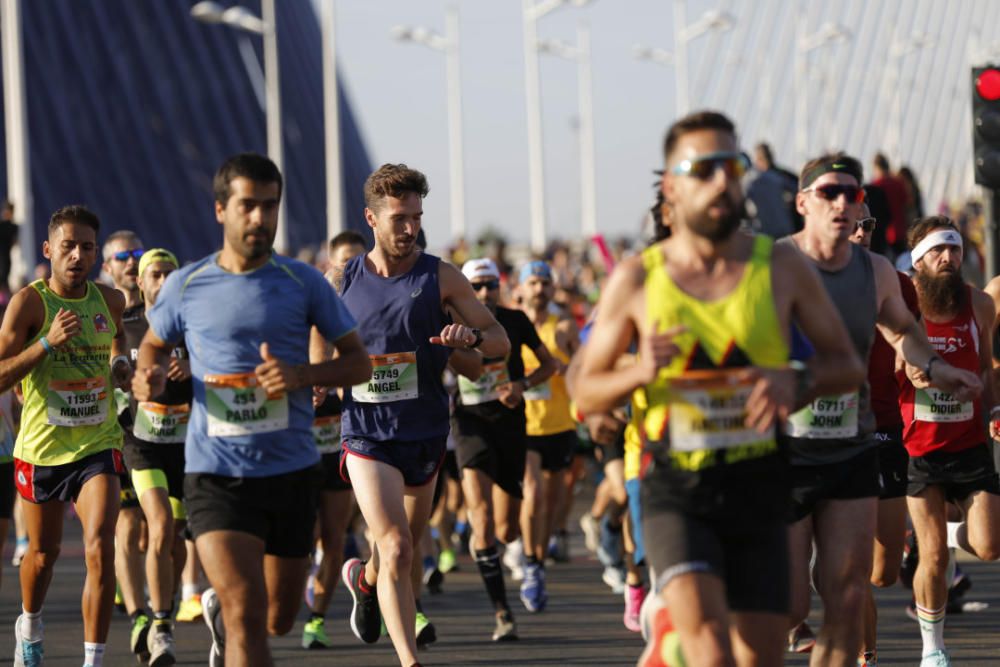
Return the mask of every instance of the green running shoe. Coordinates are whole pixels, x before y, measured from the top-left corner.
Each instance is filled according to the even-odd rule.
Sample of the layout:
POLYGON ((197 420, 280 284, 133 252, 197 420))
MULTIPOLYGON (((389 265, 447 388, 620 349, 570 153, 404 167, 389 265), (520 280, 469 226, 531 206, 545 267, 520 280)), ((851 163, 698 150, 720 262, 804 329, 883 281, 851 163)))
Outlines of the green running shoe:
POLYGON ((303 632, 302 643, 303 648, 308 649, 323 649, 332 647, 333 643, 325 632, 324 619, 320 617, 316 617, 309 620, 306 624, 303 632))
POLYGON ((441 572, 446 574, 456 568, 457 562, 455 551, 452 549, 445 549, 439 554, 438 563, 438 568, 441 572))
POLYGON ((151 625, 149 617, 144 613, 140 613, 133 621, 130 633, 130 647, 132 652, 138 656, 144 662, 148 660, 150 656, 147 644, 147 640, 151 625))
POLYGON ((416 643, 420 646, 426 646, 436 641, 436 631, 434 626, 423 612, 418 611, 416 614, 415 624, 416 636, 416 643))

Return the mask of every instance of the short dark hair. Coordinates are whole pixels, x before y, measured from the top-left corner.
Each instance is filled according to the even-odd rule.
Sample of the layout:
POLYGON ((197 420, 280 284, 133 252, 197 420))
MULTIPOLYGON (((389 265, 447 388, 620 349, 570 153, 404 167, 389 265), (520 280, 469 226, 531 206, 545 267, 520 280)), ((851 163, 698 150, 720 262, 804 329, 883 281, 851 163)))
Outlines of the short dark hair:
POLYGON ((364 247, 367 245, 364 236, 358 232, 353 230, 346 230, 339 233, 330 240, 329 249, 332 252, 338 248, 345 245, 360 245, 364 247))
POLYGON ((888 172, 890 168, 889 163, 887 158, 884 154, 880 153, 876 153, 873 159, 873 163, 875 167, 885 172, 888 172))
POLYGON ((95 235, 99 233, 100 227, 100 222, 98 217, 91 211, 82 205, 69 205, 58 209, 51 215, 48 225, 48 232, 51 234, 64 224, 81 224, 94 229, 95 235))
POLYGON ((364 187, 365 206, 374 211, 376 202, 386 197, 400 198, 407 193, 414 193, 423 199, 429 192, 429 187, 424 174, 403 164, 396 164, 386 163, 381 166, 367 178, 364 187))
POLYGON ((231 195, 231 183, 235 178, 243 177, 258 183, 269 183, 276 182, 279 187, 279 198, 283 192, 283 179, 280 171, 274 162, 265 156, 255 153, 240 153, 226 159, 216 172, 213 181, 213 190, 216 201, 225 206, 231 195))
POLYGON ((907 241, 908 245, 911 250, 925 237, 934 230, 939 229, 950 229, 960 233, 961 231, 955 222, 945 216, 931 216, 917 219, 912 222, 907 232, 907 241))
POLYGON ((773 155, 771 148, 768 143, 762 142, 755 147, 756 151, 768 166, 773 166, 774 162, 773 155))
POLYGON ((715 111, 705 110, 691 113, 674 122, 669 128, 664 141, 664 159, 668 161, 680 138, 686 134, 701 130, 715 130, 728 133, 736 138, 736 131, 735 126, 731 120, 723 114, 715 111))

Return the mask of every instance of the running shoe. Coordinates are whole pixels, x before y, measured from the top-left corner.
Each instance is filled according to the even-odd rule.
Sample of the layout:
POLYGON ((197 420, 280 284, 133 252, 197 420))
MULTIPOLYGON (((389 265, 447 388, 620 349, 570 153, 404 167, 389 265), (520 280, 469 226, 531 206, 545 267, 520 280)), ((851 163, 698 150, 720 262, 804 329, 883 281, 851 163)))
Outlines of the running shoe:
POLYGON ((324 623, 324 618, 320 617, 316 617, 308 620, 304 628, 302 640, 302 647, 306 649, 323 649, 332 647, 333 643, 326 633, 324 623))
POLYGON ((224 628, 221 610, 221 605, 213 588, 208 588, 202 595, 203 616, 206 624, 211 633, 212 643, 209 656, 209 667, 224 667, 225 660, 224 655, 225 645, 224 628))
POLYGON ((435 642, 437 638, 435 626, 429 620, 423 612, 417 610, 415 618, 415 624, 416 642, 419 647, 424 647, 435 642))
POLYGON ((174 650, 174 639, 171 631, 168 626, 163 628, 155 627, 148 633, 147 644, 147 648, 149 655, 148 661, 149 667, 168 667, 176 663, 176 658, 174 650))
POLYGON ((642 633, 647 639, 645 648, 638 662, 636 667, 684 667, 685 663, 680 646, 679 638, 673 627, 669 611, 660 596, 649 596, 654 599, 647 605, 645 614, 642 619, 642 633))
POLYGON ((509 610, 505 610, 496 613, 496 626, 492 636, 493 642, 512 641, 518 639, 516 625, 513 615, 509 610))
POLYGON ((149 660, 149 652, 147 646, 147 641, 151 623, 149 617, 144 613, 140 613, 133 619, 130 634, 130 650, 144 661, 149 660))
POLYGON ((858 658, 858 667, 878 667, 877 654, 873 651, 868 651, 858 658))
POLYGON ((547 549, 547 557, 557 563, 564 563, 569 562, 570 558, 569 553, 569 541, 566 531, 559 531, 550 537, 549 543, 547 549))
POLYGON ((806 622, 802 622, 794 628, 788 633, 788 651, 796 653, 810 653, 815 646, 816 640, 814 633, 806 622))
POLYGON ((950 655, 945 649, 938 649, 923 657, 920 663, 920 667, 951 667, 950 655))
POLYGON ((28 541, 26 537, 22 538, 17 538, 14 551, 11 562, 12 566, 19 567, 28 548, 28 541))
POLYGON ((314 607, 315 597, 315 587, 318 573, 323 556, 323 552, 321 548, 317 548, 310 559, 310 566, 309 573, 305 587, 305 591, 304 598, 308 607, 311 609, 314 607))
POLYGON ((523 580, 524 576, 525 560, 524 562, 523 544, 520 538, 506 545, 502 560, 503 564, 510 570, 512 580, 517 581, 523 580))
POLYGON ((602 576, 602 579, 611 589, 614 594, 619 595, 625 593, 626 583, 626 574, 624 568, 620 566, 605 566, 602 576))
POLYGON ((439 555, 438 562, 438 568, 441 572, 446 574, 457 568, 457 560, 455 552, 453 549, 443 549, 439 555))
POLYGON ((587 550, 596 555, 600 542, 600 526, 597 520, 588 512, 580 518, 579 523, 585 538, 585 545, 587 550))
POLYGON ((44 653, 41 639, 34 641, 28 641, 23 638, 21 631, 22 616, 18 616, 15 622, 15 642, 14 667, 42 667, 44 653))
POLYGON ((182 622, 184 623, 195 622, 201 619, 203 615, 201 595, 196 594, 190 598, 181 601, 175 618, 176 622, 182 622))
POLYGON ((353 598, 353 606, 350 618, 350 625, 354 635, 364 642, 369 644, 377 642, 380 634, 381 618, 377 597, 373 591, 366 593, 361 589, 361 580, 364 575, 365 563, 355 557, 344 563, 342 570, 342 580, 353 598))
POLYGON ((120 587, 116 580, 116 586, 114 602, 114 606, 119 612, 123 614, 127 614, 127 610, 124 603, 124 599, 120 589, 120 587))
POLYGON ((432 562, 430 567, 425 566, 423 572, 423 582, 429 593, 436 595, 442 593, 442 586, 444 579, 444 575, 437 565, 432 562))
POLYGON ((632 632, 641 632, 640 613, 641 607, 647 593, 646 587, 627 585, 624 593, 625 605, 623 620, 625 627, 632 632))
POLYGON ((608 517, 604 517, 601 522, 600 527, 600 537, 597 552, 597 556, 600 562, 606 567, 620 565, 622 561, 623 545, 623 539, 621 526, 618 530, 612 530, 608 517))
POLYGON ((534 563, 529 563, 524 565, 524 575, 520 590, 520 598, 528 611, 534 613, 543 611, 547 603, 547 595, 545 587, 545 572, 541 565, 534 563))

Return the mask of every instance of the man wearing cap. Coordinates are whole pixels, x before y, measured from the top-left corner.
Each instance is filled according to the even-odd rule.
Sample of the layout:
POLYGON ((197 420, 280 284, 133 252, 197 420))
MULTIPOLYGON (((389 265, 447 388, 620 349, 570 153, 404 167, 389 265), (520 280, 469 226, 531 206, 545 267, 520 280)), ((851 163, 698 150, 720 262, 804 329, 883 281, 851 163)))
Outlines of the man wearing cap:
MULTIPOLYGON (((183 569, 186 551, 181 533, 186 523, 186 515, 181 502, 183 495, 184 445, 192 395, 190 371, 186 349, 182 342, 172 351, 164 392, 149 401, 130 400, 124 449, 125 461, 147 525, 146 576, 153 619, 151 627, 146 627, 145 640, 132 651, 147 654, 151 664, 171 664, 174 654, 172 629, 170 620, 177 572, 183 569)), ((142 309, 140 317, 132 318, 125 325, 130 364, 136 363, 141 342, 149 326, 146 313, 155 303, 166 277, 179 267, 176 257, 168 250, 159 248, 145 251, 138 262, 137 283, 140 292, 142 309)))
MULTIPOLYGON (((557 316, 549 310, 554 290, 551 267, 544 261, 532 261, 521 268, 518 287, 521 297, 522 310, 527 314, 546 348, 556 361, 557 371, 553 376, 524 393, 527 439, 527 455, 524 482, 524 502, 521 515, 521 524, 526 560, 529 567, 544 562, 550 537, 553 533, 555 516, 562 504, 570 501, 566 496, 571 487, 564 482, 577 446, 576 425, 570 411, 570 400, 563 375, 573 355, 579 346, 579 331, 571 318, 557 316)), ((524 350, 522 354, 526 373, 532 373, 540 364, 532 350, 524 350)))
MULTIPOLYGON (((862 620, 872 566, 872 546, 876 524, 876 503, 880 492, 877 439, 867 383, 847 393, 818 397, 788 418, 785 428, 788 452, 792 466, 792 497, 790 541, 793 627, 807 616, 809 608, 809 563, 814 542, 817 550, 816 578, 825 613, 822 628, 811 656, 812 665, 855 665, 862 643, 862 620)), ((906 362, 928 371, 934 385, 969 401, 983 390, 977 374, 952 367, 939 357, 904 302, 893 267, 888 261, 851 242, 864 198, 861 163, 845 154, 830 154, 809 161, 802 170, 796 204, 806 223, 803 231, 779 242, 797 249, 814 265, 848 330, 851 343, 861 359, 867 360, 876 329, 906 362)))
MULTIPOLYGON (((470 546, 495 612, 496 628, 492 637, 494 641, 516 638, 514 619, 507 601, 497 542, 510 543, 517 538, 526 456, 526 429, 524 395, 549 379, 558 366, 524 312, 499 306, 500 273, 491 259, 474 259, 464 263, 463 273, 469 280, 480 302, 490 310, 505 330, 511 344, 510 356, 484 355, 483 373, 475 383, 459 376, 459 396, 453 419, 457 461, 462 473, 462 482, 472 534, 470 546), (535 369, 528 375, 521 355, 522 345, 532 351, 537 362, 535 369)), ((543 611, 546 601, 543 560, 526 566, 521 593, 522 601, 530 612, 543 611)))
POLYGON ((909 454, 907 502, 921 555, 912 582, 923 645, 921 667, 937 667, 951 664, 942 638, 949 579, 949 546, 958 546, 984 560, 1000 558, 1000 487, 988 440, 985 415, 996 416, 990 377, 992 363, 990 337, 996 315, 991 296, 965 283, 961 275, 963 240, 955 224, 946 217, 937 216, 919 219, 908 232, 919 306, 928 339, 943 362, 932 364, 930 375, 933 379, 940 363, 946 362, 982 377, 986 388, 979 398, 960 397, 930 386, 926 370, 908 365, 900 378, 899 403, 904 423, 903 440, 909 454), (958 504, 965 518, 963 523, 948 523, 948 504, 958 504))

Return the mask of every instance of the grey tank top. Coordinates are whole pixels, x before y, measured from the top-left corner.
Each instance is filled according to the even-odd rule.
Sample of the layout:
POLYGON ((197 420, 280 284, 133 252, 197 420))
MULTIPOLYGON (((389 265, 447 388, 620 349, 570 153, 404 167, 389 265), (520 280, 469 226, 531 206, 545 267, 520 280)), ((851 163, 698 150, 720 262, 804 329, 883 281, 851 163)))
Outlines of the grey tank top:
MULTIPOLYGON (((851 244, 852 253, 849 262, 839 271, 829 271, 816 267, 824 285, 843 321, 856 351, 866 368, 874 338, 877 319, 877 290, 872 259, 868 251, 859 245, 851 244)), ((786 440, 791 462, 795 465, 818 465, 841 462, 849 459, 878 443, 873 436, 876 426, 875 418, 871 408, 870 391, 867 381, 859 387, 857 422, 857 434, 851 437, 835 438, 808 438, 787 436, 786 440)), ((790 245, 801 252, 790 236, 777 242, 790 245)))

